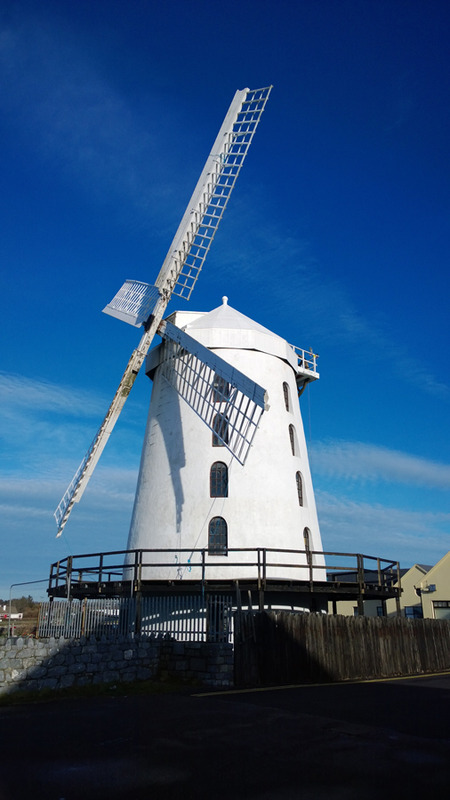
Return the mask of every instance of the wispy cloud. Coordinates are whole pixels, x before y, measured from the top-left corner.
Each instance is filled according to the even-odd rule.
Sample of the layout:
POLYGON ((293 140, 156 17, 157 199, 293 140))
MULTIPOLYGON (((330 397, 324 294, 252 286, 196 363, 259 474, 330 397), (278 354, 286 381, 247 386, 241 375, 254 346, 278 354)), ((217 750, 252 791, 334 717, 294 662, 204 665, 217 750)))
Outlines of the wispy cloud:
POLYGON ((89 417, 93 415, 99 415, 106 405, 104 399, 97 396, 90 392, 54 384, 50 382, 37 379, 33 379, 23 375, 0 372, 0 402, 3 408, 19 409, 31 411, 35 414, 46 412, 62 414, 68 414, 73 417, 89 417))
MULTIPOLYGON (((92 441, 108 407, 107 400, 93 391, 80 390, 14 374, 0 373, 0 401, 2 412, 0 418, 0 475, 2 479, 2 488, 14 494, 21 485, 26 486, 29 498, 30 487, 39 487, 37 493, 41 497, 46 496, 45 481, 55 481, 49 496, 49 507, 53 508, 62 494, 92 441)), ((144 429, 146 410, 130 400, 127 410, 116 429, 113 441, 107 449, 102 460, 110 469, 128 462, 131 469, 137 467, 144 429)))
POLYGON ((343 479, 355 482, 394 482, 407 485, 424 486, 446 490, 450 489, 450 465, 431 461, 417 456, 362 442, 332 441, 331 442, 314 444, 311 450, 311 460, 315 473, 337 479, 343 479))
POLYGON ((408 562, 421 560, 428 563, 438 559, 448 551, 448 530, 450 523, 450 513, 427 511, 413 511, 375 504, 363 503, 327 492, 317 491, 316 495, 324 549, 337 551, 364 552, 369 555, 408 562))

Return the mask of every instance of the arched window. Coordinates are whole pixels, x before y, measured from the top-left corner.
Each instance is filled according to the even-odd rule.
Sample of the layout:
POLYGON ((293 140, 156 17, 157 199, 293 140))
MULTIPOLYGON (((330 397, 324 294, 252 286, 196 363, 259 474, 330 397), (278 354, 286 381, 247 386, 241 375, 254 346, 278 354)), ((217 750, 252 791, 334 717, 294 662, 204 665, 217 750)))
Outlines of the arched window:
POLYGON ((213 383, 213 399, 215 403, 218 403, 226 401, 229 399, 230 392, 230 388, 228 382, 223 378, 215 373, 213 383))
POLYGON ((309 567, 311 568, 313 561, 313 557, 311 551, 311 533, 309 528, 305 527, 303 532, 304 544, 304 548, 306 552, 306 560, 309 567))
POLYGON ((293 424, 289 425, 289 435, 292 454, 292 455, 296 456, 296 438, 294 426, 292 425, 293 424))
POLYGON ((228 545, 227 538, 227 522, 221 517, 214 517, 209 521, 208 536, 208 552, 212 555, 227 555, 227 549, 228 545))
POLYGON ((212 464, 210 472, 210 497, 228 497, 228 469, 226 464, 222 462, 216 462, 212 464))
POLYGON ((310 551, 310 529, 306 527, 305 527, 303 532, 304 544, 304 548, 307 552, 310 551))
POLYGON ((288 384, 285 382, 283 382, 283 391, 285 406, 287 411, 290 411, 290 393, 288 384))
POLYGON ((302 506, 304 505, 303 498, 303 482, 302 477, 300 472, 296 472, 296 477, 297 490, 299 505, 302 506))
POLYGON ((214 418, 213 425, 213 429, 212 446, 217 447, 224 446, 224 444, 228 444, 228 420, 226 416, 222 414, 217 413, 214 418))

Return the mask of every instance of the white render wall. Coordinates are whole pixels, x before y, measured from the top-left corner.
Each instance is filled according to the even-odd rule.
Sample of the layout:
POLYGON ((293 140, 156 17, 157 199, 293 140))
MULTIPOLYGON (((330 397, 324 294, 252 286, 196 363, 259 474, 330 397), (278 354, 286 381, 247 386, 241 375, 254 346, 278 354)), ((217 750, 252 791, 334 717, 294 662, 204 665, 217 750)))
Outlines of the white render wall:
MULTIPOLYGON (((295 379, 296 356, 286 342, 225 305, 207 315, 176 313, 174 322, 180 327, 186 326, 186 331, 266 389, 270 408, 263 415, 245 466, 241 466, 225 447, 212 447, 212 432, 166 382, 156 369, 128 545, 128 549, 147 548, 208 548, 208 522, 215 516, 224 517, 228 527, 228 556, 207 555, 207 579, 255 577, 256 569, 243 566, 223 568, 219 564, 237 562, 255 562, 257 552, 233 553, 232 548, 259 548, 304 549, 303 528, 310 528, 310 550, 322 551, 322 546, 295 379), (210 467, 216 460, 228 464, 228 498, 210 498, 210 467), (296 478, 297 471, 301 472, 303 483, 303 506, 299 505, 296 478), (289 432, 290 423, 295 427, 296 453, 292 454, 289 432), (282 382, 289 385, 290 411, 286 410, 282 382), (245 349, 237 347, 240 341, 245 349)), ((174 567, 169 578, 198 579, 202 576, 194 563, 200 559, 191 555, 191 569, 176 566, 190 557, 190 553, 173 554, 174 567)), ((303 579, 308 577, 307 568, 280 567, 267 568, 267 578, 303 579)), ((298 555, 274 553, 269 558, 274 562, 285 564, 299 563, 298 555)), ((146 570, 144 578, 168 578, 168 571, 146 570)), ((315 569, 315 580, 326 580, 325 570, 315 569)), ((324 565, 323 556, 314 556, 314 566, 324 565)), ((149 365, 157 363, 158 353, 149 356, 149 365)), ((299 562, 305 563, 304 554, 299 562)))

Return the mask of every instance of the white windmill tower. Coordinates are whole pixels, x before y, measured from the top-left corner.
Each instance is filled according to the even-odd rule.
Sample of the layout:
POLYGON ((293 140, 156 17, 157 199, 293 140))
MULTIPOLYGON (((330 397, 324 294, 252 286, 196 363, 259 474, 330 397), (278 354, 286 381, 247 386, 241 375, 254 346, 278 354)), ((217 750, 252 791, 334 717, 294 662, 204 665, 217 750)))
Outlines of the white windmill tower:
MULTIPOLYGON (((318 377, 314 355, 297 352, 282 339, 225 304, 209 314, 177 312, 164 322, 163 317, 172 294, 189 299, 241 168, 272 87, 236 92, 154 286, 128 279, 104 311, 145 331, 138 347, 134 350, 100 429, 55 512, 59 537, 75 503, 80 500, 157 332, 164 342, 149 354, 146 372, 155 379, 129 540, 129 549, 164 548, 192 553, 184 568, 176 551, 173 555, 174 578, 185 579, 196 566, 194 552, 199 549, 218 580, 223 574, 216 557, 231 554, 233 547, 258 549, 274 547, 290 550, 320 551, 308 557, 308 578, 323 566, 322 549, 296 388, 318 377), (286 459, 281 441, 286 437, 290 459, 286 459), (270 411, 263 416, 270 395, 270 411), (253 438, 261 420, 261 431, 253 438), (224 486, 230 487, 226 498, 224 486)), ((285 552, 272 577, 299 577, 297 556, 285 552)), ((236 579, 245 574, 252 558, 240 555, 232 572, 236 579)), ((315 579, 324 579, 323 570, 315 579)))
POLYGON ((154 381, 128 544, 130 550, 156 548, 165 567, 144 569, 143 577, 188 580, 196 575, 205 557, 208 580, 249 578, 261 552, 266 552, 265 576, 270 581, 277 579, 306 580, 312 565, 314 580, 325 580, 322 547, 303 427, 297 395, 307 383, 318 378, 315 355, 291 346, 284 340, 229 306, 225 296, 220 306, 209 313, 175 312, 166 325, 174 324, 190 337, 190 354, 173 364, 172 348, 164 343, 151 351, 147 359, 146 372, 154 381), (236 429, 240 422, 234 402, 230 404, 235 369, 264 385, 270 406, 260 420, 257 435, 253 438, 254 424, 245 440, 240 441, 236 429), (208 360, 211 371, 198 386, 198 371, 192 363, 192 353, 208 360), (215 371, 215 361, 220 355, 229 364, 228 373, 215 371), (197 407, 179 401, 192 393, 197 399, 197 407), (311 563, 304 556, 299 570, 299 550, 307 550, 311 563), (169 551, 174 565, 168 572, 167 565, 169 551), (202 421, 206 414, 211 423, 208 429, 202 421))

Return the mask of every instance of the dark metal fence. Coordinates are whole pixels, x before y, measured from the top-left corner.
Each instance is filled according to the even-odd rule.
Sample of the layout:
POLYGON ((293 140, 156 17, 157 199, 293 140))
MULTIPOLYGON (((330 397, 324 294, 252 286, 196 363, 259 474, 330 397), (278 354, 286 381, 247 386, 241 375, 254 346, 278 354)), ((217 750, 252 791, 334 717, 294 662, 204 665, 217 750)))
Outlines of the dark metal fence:
POLYGON ((37 636, 42 637, 67 638, 71 639, 86 636, 113 638, 137 635, 158 638, 168 638, 183 641, 196 641, 227 642, 232 640, 233 626, 231 597, 210 595, 206 596, 178 596, 170 595, 161 597, 145 597, 54 600, 42 603, 40 609, 37 636))

